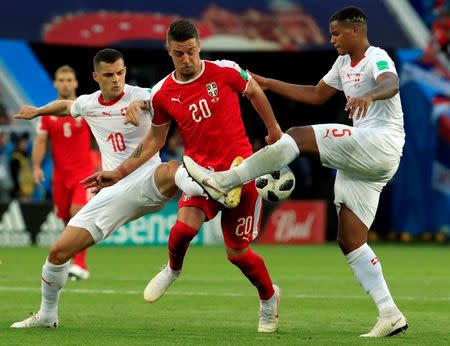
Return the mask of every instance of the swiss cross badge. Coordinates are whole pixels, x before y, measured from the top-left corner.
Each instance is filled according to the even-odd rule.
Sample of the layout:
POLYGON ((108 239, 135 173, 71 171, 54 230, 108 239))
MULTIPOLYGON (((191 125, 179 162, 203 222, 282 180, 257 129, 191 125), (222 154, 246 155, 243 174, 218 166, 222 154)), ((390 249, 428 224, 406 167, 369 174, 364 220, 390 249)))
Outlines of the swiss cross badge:
POLYGON ((212 97, 216 97, 218 94, 218 88, 216 82, 206 83, 206 88, 209 96, 212 97))

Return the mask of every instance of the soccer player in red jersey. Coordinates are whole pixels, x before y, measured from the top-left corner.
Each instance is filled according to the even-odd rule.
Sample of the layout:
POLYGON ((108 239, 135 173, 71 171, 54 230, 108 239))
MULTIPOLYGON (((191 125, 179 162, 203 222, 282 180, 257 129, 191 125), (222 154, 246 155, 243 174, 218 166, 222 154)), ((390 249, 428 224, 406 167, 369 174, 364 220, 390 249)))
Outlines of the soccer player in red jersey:
MULTIPOLYGON (((54 164, 53 177, 53 199, 57 217, 61 218, 66 225, 72 216, 74 216, 89 199, 89 192, 78 182, 88 175, 93 173, 94 169, 90 151, 91 135, 88 124, 81 118, 49 116, 41 116, 33 145, 32 157, 33 161, 33 179, 36 185, 40 186, 40 182, 45 178, 41 166, 46 150, 46 141, 50 139, 54 164)), ((69 100, 75 100, 78 83, 75 70, 66 64, 55 71, 54 86, 58 93, 58 99, 69 100)), ((69 270, 69 276, 73 279, 88 279, 90 275, 85 261, 86 250, 83 250, 73 256, 73 262, 69 270)))
MULTIPOLYGON (((244 94, 250 101, 264 122, 268 132, 267 140, 269 144, 279 139, 282 133, 271 107, 264 93, 255 81, 235 63, 230 61, 209 61, 200 59, 200 44, 197 30, 189 20, 179 20, 172 23, 167 34, 168 51, 176 70, 154 86, 150 100, 130 103, 126 113, 127 120, 135 125, 139 124, 141 111, 153 108, 154 116, 151 129, 141 144, 141 152, 126 160, 112 172, 100 172, 96 177, 105 186, 113 183, 132 172, 162 147, 166 139, 171 119, 177 122, 184 143, 186 155, 193 155, 199 162, 213 170, 228 169, 236 157, 248 157, 253 152, 243 125, 239 104, 238 94, 244 94)), ((144 292, 144 298, 151 303, 158 300, 181 272, 184 257, 190 242, 197 234, 203 223, 215 217, 222 210, 221 222, 228 259, 237 266, 257 289, 260 297, 260 309, 259 332, 272 332, 278 329, 278 305, 280 297, 279 286, 273 285, 263 259, 249 247, 259 230, 262 202, 253 183, 242 186, 240 203, 236 208, 228 209, 221 204, 211 199, 182 195, 179 204, 178 218, 170 233, 169 242, 169 264, 151 280, 144 292)))

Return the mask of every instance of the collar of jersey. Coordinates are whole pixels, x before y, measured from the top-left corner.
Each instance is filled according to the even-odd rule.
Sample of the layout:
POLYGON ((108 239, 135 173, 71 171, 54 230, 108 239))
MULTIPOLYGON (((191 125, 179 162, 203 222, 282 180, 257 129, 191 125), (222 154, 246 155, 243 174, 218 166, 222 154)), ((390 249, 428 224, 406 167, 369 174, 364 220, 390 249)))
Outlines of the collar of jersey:
POLYGON ((125 94, 123 90, 120 95, 119 95, 115 98, 112 100, 108 102, 103 101, 102 94, 100 93, 98 97, 98 101, 101 105, 105 106, 109 106, 113 105, 119 101, 124 95, 125 94))
POLYGON ((196 80, 201 77, 205 69, 205 64, 204 60, 201 60, 201 70, 199 74, 195 77, 187 81, 181 81, 176 79, 175 75, 175 71, 172 72, 172 78, 176 83, 181 84, 187 84, 192 82, 196 80))

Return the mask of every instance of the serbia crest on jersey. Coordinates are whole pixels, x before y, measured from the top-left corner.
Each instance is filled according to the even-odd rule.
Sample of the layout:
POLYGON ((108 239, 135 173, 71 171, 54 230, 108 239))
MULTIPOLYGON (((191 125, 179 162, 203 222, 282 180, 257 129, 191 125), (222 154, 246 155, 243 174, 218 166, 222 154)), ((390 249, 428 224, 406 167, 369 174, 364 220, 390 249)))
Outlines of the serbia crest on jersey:
MULTIPOLYGON (((133 101, 149 99, 150 94, 150 90, 129 85, 125 85, 123 93, 113 100, 105 103, 102 99, 100 90, 90 95, 83 95, 77 98, 71 109, 71 113, 73 117, 83 117, 89 125, 98 143, 102 158, 102 165, 104 170, 113 170, 131 155, 135 149, 147 133, 151 125, 151 116, 150 112, 145 112, 141 116, 140 123, 137 127, 131 124, 124 125, 124 114, 128 105, 133 101)), ((147 163, 152 164, 161 162, 158 153, 147 163)))
POLYGON ((70 179, 71 176, 86 176, 92 173, 94 170, 90 154, 90 145, 91 137, 89 128, 86 122, 81 118, 74 119, 71 116, 59 117, 47 115, 39 118, 37 133, 46 133, 51 142, 54 162, 54 175, 55 179, 60 178, 70 179))
POLYGON ((157 126, 164 124, 173 119, 177 122, 184 143, 185 153, 197 161, 200 165, 218 170, 228 169, 234 158, 239 155, 245 157, 251 155, 252 149, 245 131, 241 116, 238 93, 244 93, 251 76, 241 69, 238 64, 228 60, 212 61, 202 60, 202 66, 200 74, 187 82, 176 80, 175 71, 156 84, 152 91, 151 101, 154 113, 153 124, 157 126))

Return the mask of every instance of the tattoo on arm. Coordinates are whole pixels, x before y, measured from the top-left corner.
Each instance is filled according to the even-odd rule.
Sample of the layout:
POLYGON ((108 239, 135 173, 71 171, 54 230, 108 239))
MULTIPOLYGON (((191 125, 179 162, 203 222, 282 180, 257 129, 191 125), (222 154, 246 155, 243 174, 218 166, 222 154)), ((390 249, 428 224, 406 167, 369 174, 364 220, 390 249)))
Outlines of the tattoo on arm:
POLYGON ((141 144, 143 143, 140 143, 133 152, 130 157, 139 158, 141 154, 143 145, 141 144))
POLYGON ((150 100, 142 100, 140 104, 140 108, 143 110, 150 110, 151 108, 150 100))

